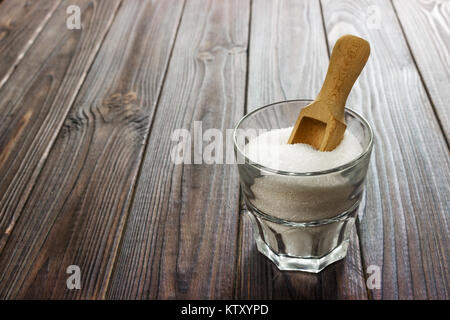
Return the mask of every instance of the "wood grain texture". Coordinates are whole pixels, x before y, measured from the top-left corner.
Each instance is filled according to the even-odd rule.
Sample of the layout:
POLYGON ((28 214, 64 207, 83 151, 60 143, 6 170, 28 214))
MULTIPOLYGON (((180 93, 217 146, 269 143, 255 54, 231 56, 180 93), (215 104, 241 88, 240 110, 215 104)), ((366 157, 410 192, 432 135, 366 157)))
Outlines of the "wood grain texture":
POLYGON ((367 184, 366 210, 360 225, 360 236, 365 266, 376 265, 382 269, 382 287, 370 292, 375 299, 449 298, 450 285, 449 278, 449 213, 450 178, 449 151, 403 35, 392 5, 389 1, 337 1, 323 0, 322 4, 330 48, 339 36, 346 33, 352 33, 367 39, 371 44, 371 56, 347 103, 366 116, 372 122, 375 133, 375 148, 367 184), (378 24, 367 18, 375 9, 380 11, 378 24))
MULTIPOLYGON (((61 132, 58 136, 26 205, 0 257, 0 298, 59 298, 102 298, 105 294, 128 211, 129 204, 151 119, 155 109, 183 6, 183 1, 174 0, 153 2, 136 0, 128 0, 123 3, 79 93, 61 132), (70 265, 78 265, 81 270, 81 290, 68 290, 66 286, 66 268, 70 265)), ((100 1, 94 12, 112 11, 118 3, 100 1)))
POLYGON ((249 78, 247 98, 247 113, 262 105, 283 100, 298 99, 314 99, 318 93, 325 78, 328 62, 327 48, 322 25, 320 7, 318 1, 281 1, 253 0, 252 5, 252 16, 250 42, 249 73, 249 78))
POLYGON ((395 0, 393 3, 400 21, 414 58, 423 80, 447 138, 450 139, 450 92, 449 88, 450 78, 450 2, 441 0, 426 1, 422 0, 407 1, 403 0, 395 0))
MULTIPOLYGON (((245 93, 246 54, 249 17, 249 1, 214 1, 195 0, 187 2, 180 27, 158 109, 156 114, 123 241, 111 282, 108 298, 176 298, 180 299, 231 298, 236 257, 239 191, 237 173, 233 165, 209 164, 185 164, 175 165, 171 160, 171 152, 178 142, 171 141, 174 130, 183 128, 194 133, 194 121, 201 121, 203 132, 210 128, 221 130, 225 135, 225 129, 231 128, 243 114, 245 93)), ((197 158, 202 155, 202 150, 195 148, 191 154, 197 158)), ((201 133, 195 139, 202 139, 201 133)))
POLYGON ((8 81, 0 90, 0 113, 3 117, 0 126, 0 252, 13 229, 41 168, 71 106, 114 16, 120 1, 116 0, 107 5, 100 1, 79 0, 71 3, 80 7, 82 18, 82 30, 68 30, 66 26, 66 3, 61 4, 46 26, 8 81))
POLYGON ((1 59, 0 64, 0 89, 10 76, 13 71, 23 57, 56 9, 61 1, 57 0, 31 1, 27 0, 8 0, 0 2, 0 55, 1 59))
MULTIPOLYGON (((249 78, 247 99, 248 111, 271 102, 300 98, 314 99, 321 87, 326 74, 328 63, 327 46, 322 21, 319 1, 281 1, 255 0, 252 4, 252 19, 250 39, 250 55, 249 78)), ((331 298, 366 299, 367 295, 360 257, 357 233, 353 232, 351 243, 346 259, 331 266, 318 275, 296 272, 281 272, 266 258, 258 253, 251 229, 251 225, 241 214, 241 243, 242 249, 239 266, 239 276, 236 297, 244 299, 308 299, 331 298)))
MULTIPOLYGON (((0 0, 0 298, 90 298, 130 298, 367 299, 450 298, 449 262, 450 162, 448 139, 449 1, 363 0, 231 0, 184 0, 154 1, 132 0, 0 0), (202 121, 203 132, 212 127, 223 131, 232 127, 243 114, 265 104, 286 99, 315 97, 324 79, 330 50, 336 40, 347 32, 368 39, 372 47, 371 58, 349 97, 348 105, 365 115, 373 125, 376 137, 365 196, 346 259, 332 265, 318 275, 280 271, 256 250, 251 227, 239 196, 238 177, 234 166, 212 164, 175 165, 170 159, 177 142, 172 141, 174 130, 182 128, 202 139, 194 121, 202 121), (382 289, 365 290, 365 269, 372 264, 382 268, 382 289), (67 5, 80 5, 83 30, 66 30, 67 5), (73 264, 81 267, 81 290, 68 291, 66 268, 73 264)), ((189 150, 193 159, 201 159, 202 149, 194 143, 189 150)), ((224 157, 233 156, 227 148, 224 157)))

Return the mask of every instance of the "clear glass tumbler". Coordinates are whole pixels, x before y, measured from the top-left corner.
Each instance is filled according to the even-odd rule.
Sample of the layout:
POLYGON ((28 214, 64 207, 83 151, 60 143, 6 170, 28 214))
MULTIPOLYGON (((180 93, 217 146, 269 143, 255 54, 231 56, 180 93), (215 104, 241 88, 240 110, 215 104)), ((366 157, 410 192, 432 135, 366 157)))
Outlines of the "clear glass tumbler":
POLYGON ((373 132, 367 121, 354 111, 346 108, 345 117, 347 128, 360 141, 363 151, 357 158, 338 167, 322 171, 302 173, 281 171, 265 167, 248 159, 244 153, 244 148, 250 139, 267 130, 283 128, 292 126, 302 108, 309 104, 311 100, 291 100, 267 105, 248 114, 241 119, 234 130, 234 148, 240 177, 240 181, 249 216, 252 221, 258 250, 276 264, 280 270, 294 270, 318 273, 332 263, 345 257, 348 247, 349 237, 363 193, 365 180, 373 144, 373 132))

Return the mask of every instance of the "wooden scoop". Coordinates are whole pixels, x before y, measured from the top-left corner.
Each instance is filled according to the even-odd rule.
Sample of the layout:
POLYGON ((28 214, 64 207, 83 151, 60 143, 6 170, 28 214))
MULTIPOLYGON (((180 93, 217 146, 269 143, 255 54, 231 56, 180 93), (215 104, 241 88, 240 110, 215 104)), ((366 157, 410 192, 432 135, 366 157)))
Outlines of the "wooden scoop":
POLYGON ((346 101, 351 89, 366 63, 370 53, 370 45, 366 40, 352 35, 345 35, 337 40, 332 52, 326 77, 322 87, 316 99, 310 104, 301 110, 288 142, 289 144, 302 143, 308 144, 321 151, 331 151, 340 143, 344 135, 346 127, 344 116, 344 110, 346 101))

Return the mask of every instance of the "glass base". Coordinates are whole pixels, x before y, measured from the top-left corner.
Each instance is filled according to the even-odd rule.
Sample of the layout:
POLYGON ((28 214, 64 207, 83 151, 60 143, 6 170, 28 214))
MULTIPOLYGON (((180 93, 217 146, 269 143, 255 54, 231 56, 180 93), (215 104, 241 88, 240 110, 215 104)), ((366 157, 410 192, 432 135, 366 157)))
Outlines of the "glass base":
POLYGON ((301 271, 313 273, 318 273, 331 264, 344 258, 346 255, 349 243, 348 240, 343 241, 339 246, 326 255, 319 258, 303 258, 277 254, 263 241, 259 235, 255 234, 258 251, 268 258, 276 265, 279 270, 286 271, 301 271))

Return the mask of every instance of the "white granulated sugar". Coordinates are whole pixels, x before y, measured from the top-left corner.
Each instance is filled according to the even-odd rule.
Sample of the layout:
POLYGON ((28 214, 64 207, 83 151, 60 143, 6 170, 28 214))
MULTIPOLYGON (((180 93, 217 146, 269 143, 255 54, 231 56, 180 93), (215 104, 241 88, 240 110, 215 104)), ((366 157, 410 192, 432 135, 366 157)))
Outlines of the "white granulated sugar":
POLYGON ((272 130, 268 131, 250 140, 245 149, 246 156, 252 161, 269 168, 279 170, 300 173, 326 170, 340 166, 358 157, 363 151, 358 139, 348 130, 345 131, 344 137, 340 144, 333 150, 328 152, 321 152, 306 144, 287 144, 288 140, 293 128, 287 128, 272 130))
MULTIPOLYGON (((294 222, 309 222, 332 218, 338 216, 357 205, 361 198, 361 175, 359 170, 350 170, 309 176, 284 175, 265 172, 253 177, 250 184, 250 190, 247 191, 250 208, 255 208, 269 216, 294 222)), ((272 169, 300 173, 319 171, 335 168, 355 159, 361 154, 363 150, 357 138, 347 129, 340 146, 329 152, 321 152, 306 144, 297 144, 291 145, 287 143, 293 127, 268 131, 250 140, 245 147, 245 154, 252 161, 272 169)), ((331 222, 311 227, 294 227, 276 223, 263 219, 257 218, 263 231, 264 241, 274 250, 280 250, 279 243, 283 244, 283 252, 289 255, 298 256, 323 256, 329 253, 335 247, 339 237, 350 229, 353 220, 349 219, 346 223, 338 222, 331 222)))

